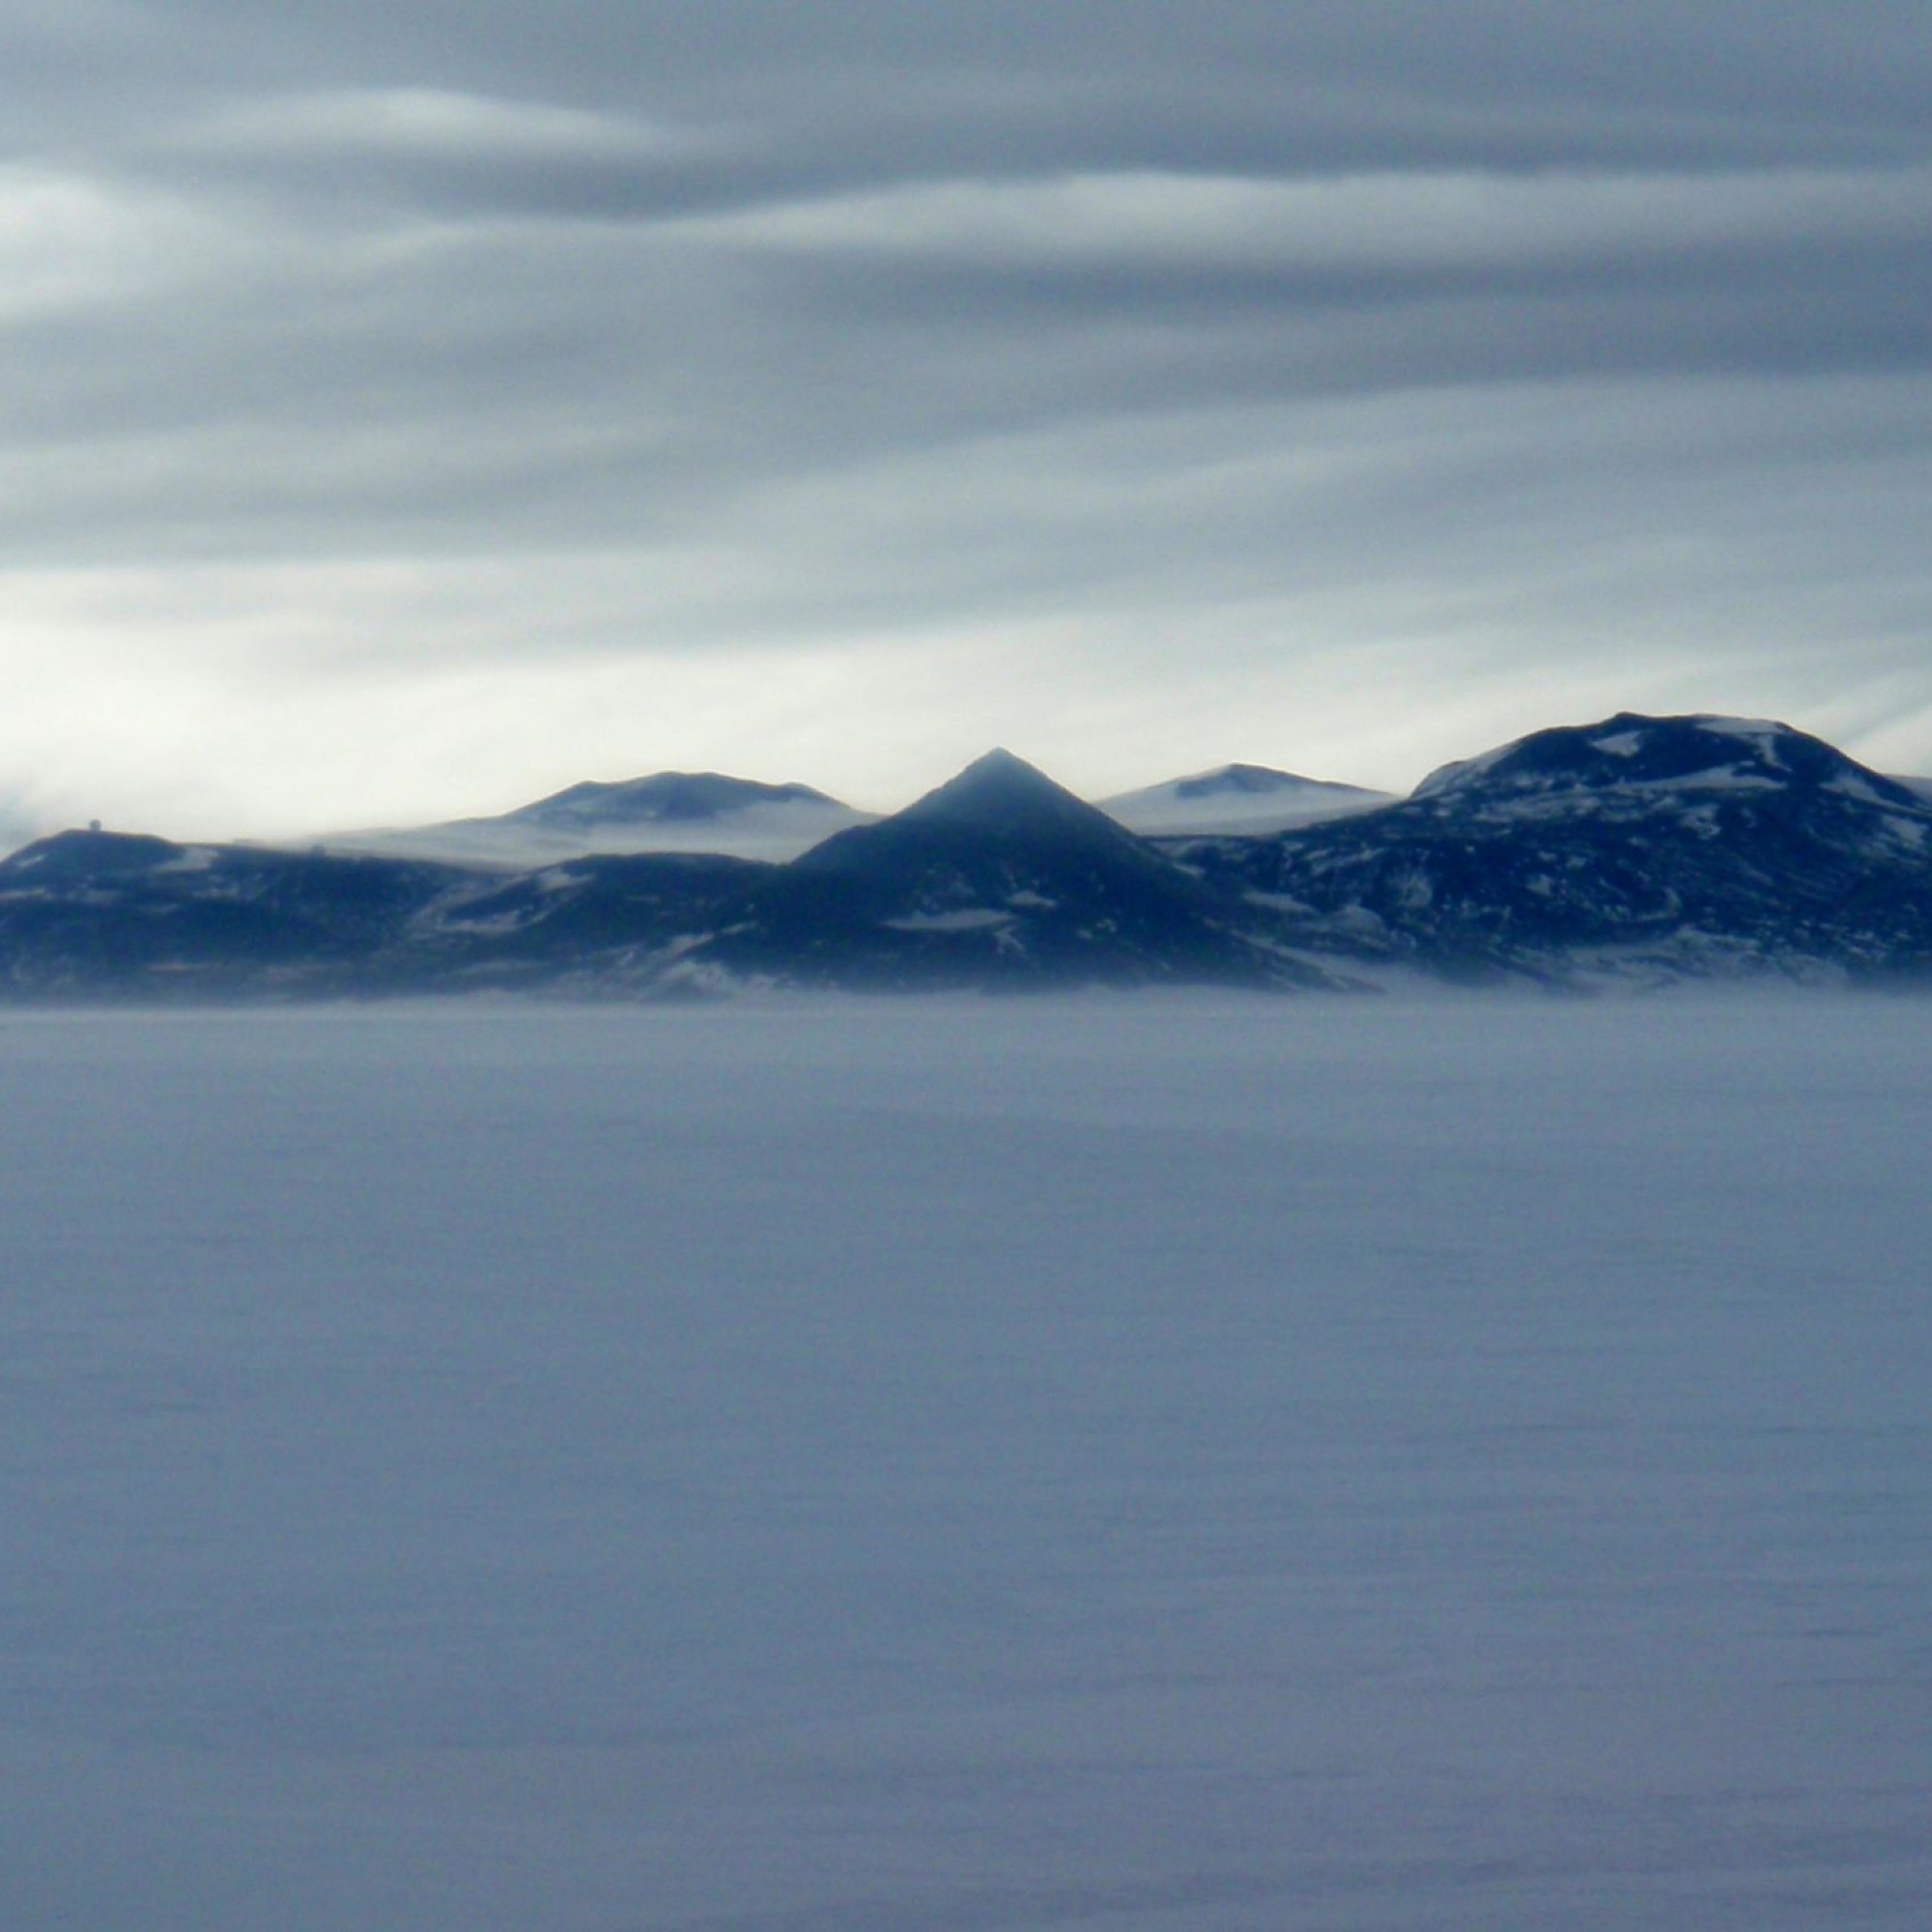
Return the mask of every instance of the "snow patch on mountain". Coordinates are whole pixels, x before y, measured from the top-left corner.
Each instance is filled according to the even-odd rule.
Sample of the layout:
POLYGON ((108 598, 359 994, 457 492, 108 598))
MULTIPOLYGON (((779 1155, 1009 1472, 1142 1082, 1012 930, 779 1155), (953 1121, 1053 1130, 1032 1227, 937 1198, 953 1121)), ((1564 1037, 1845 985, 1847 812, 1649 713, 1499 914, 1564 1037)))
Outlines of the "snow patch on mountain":
POLYGON ((179 855, 155 868, 157 874, 177 874, 206 872, 215 867, 218 856, 217 848, 206 845, 185 847, 179 855))
POLYGON ((1790 727, 1773 721, 1706 716, 1695 720, 1697 726, 1708 734, 1737 739, 1748 744, 1761 761, 1775 769, 1785 769, 1780 751, 1782 743, 1795 735, 1790 727))

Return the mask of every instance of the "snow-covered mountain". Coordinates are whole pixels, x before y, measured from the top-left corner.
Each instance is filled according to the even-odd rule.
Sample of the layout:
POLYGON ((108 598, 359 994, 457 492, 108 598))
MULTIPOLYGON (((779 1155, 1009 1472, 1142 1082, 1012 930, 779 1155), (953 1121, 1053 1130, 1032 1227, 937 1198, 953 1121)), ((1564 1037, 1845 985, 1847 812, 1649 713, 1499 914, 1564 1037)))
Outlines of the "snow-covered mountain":
POLYGON ((1598 724, 1544 730, 1430 775, 1410 799, 1371 813, 1261 840, 1169 841, 1173 856, 1298 925, 1305 942, 1366 957, 1415 962, 1440 974, 1577 981, 1766 973, 1798 978, 1855 977, 1932 968, 1932 804, 1813 737, 1777 723, 1717 717, 1651 718, 1623 713, 1598 724))
POLYGON ((978 980, 995 968, 1010 978, 1130 981, 1318 982, 1323 977, 1229 925, 1219 895, 1115 822, 1007 751, 994 751, 893 817, 840 834, 803 857, 789 872, 806 880, 815 911, 836 900, 848 927, 847 943, 863 948, 887 979, 978 980))
MULTIPOLYGON (((490 988, 652 996, 757 984, 890 988, 1139 984, 1336 986, 1404 976, 1586 986, 1753 977, 1932 984, 1932 801, 1805 734, 1765 720, 1618 717, 1536 733, 1432 774, 1411 798, 1260 836, 1138 837, 1010 753, 993 752, 895 815, 837 831, 782 865, 707 850, 584 854, 520 869, 387 856, 209 845, 93 832, 61 834, 0 861, 0 984, 17 998, 282 997, 490 988)), ((822 812, 815 796, 766 799, 722 780, 683 793, 668 781, 616 801, 584 787, 524 810, 540 834, 610 826, 619 806, 641 827, 691 826, 707 845, 736 811, 822 812)))
POLYGON ((1143 837, 1208 836, 1261 836, 1393 803, 1392 795, 1351 785, 1315 780, 1263 766, 1236 763, 1100 800, 1100 808, 1125 828, 1143 837))
POLYGON ((768 783, 713 773, 666 772, 625 781, 583 782, 499 815, 428 825, 326 835, 316 842, 327 850, 518 870, 553 865, 594 854, 692 852, 784 863, 840 830, 870 821, 870 815, 802 783, 768 783))
POLYGON ((1159 983, 1328 984, 1327 976, 1241 932, 1220 895, 1015 756, 996 751, 894 816, 840 832, 787 866, 668 854, 592 858, 443 898, 424 916, 444 960, 469 979, 508 984, 553 981, 668 992, 775 983, 877 989, 1159 983))
POLYGON ((1801 792, 1822 788, 1868 802, 1916 803, 1909 788, 1866 769, 1821 740, 1776 722, 1703 715, 1662 719, 1625 713, 1597 725, 1544 729, 1478 756, 1442 767, 1425 778, 1411 796, 1415 801, 1473 799, 1490 810, 1521 810, 1536 797, 1576 803, 1581 793, 1634 798, 1669 792, 1707 793, 1719 791, 1801 792))
POLYGON ((293 992, 320 995, 407 988, 417 978, 409 944, 414 920, 439 896, 463 889, 475 875, 413 862, 241 845, 184 845, 143 835, 71 830, 41 840, 0 862, 0 986, 14 997, 71 999, 148 997, 240 998, 293 992))

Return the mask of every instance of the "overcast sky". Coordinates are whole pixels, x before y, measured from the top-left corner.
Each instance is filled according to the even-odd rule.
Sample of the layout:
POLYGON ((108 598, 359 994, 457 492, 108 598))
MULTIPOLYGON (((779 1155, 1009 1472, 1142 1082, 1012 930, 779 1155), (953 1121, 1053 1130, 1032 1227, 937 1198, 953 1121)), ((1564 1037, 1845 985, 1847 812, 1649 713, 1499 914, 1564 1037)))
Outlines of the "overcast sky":
POLYGON ((572 781, 682 766, 810 781, 865 806, 894 807, 996 742, 1097 794, 1239 758, 1391 789, 1528 728, 1633 708, 1782 716, 1891 771, 1932 772, 1932 34, 1922 1, 1633 0, 1591 10, 1519 0, 0 0, 0 799, 43 824, 85 817, 183 835, 256 835, 498 810, 572 781))

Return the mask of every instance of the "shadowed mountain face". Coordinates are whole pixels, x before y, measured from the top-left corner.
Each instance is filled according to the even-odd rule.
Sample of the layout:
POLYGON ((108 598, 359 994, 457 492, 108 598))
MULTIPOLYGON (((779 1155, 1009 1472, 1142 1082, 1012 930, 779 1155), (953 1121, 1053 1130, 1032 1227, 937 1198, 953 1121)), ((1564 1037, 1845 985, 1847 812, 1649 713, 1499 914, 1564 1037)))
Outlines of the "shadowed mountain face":
MULTIPOLYGON (((71 832, 0 861, 0 977, 15 998, 266 997, 491 988, 657 996, 760 984, 887 988, 1177 984, 1334 987, 1401 971, 1449 979, 1580 985, 1741 976, 1932 981, 1932 802, 1783 724, 1716 718, 1650 719, 1623 713, 1599 724, 1544 731, 1431 776, 1411 799, 1268 835, 1140 838, 1010 753, 994 752, 894 817, 839 831, 785 865, 693 851, 572 857, 520 871, 71 832)), ((707 797, 658 787, 653 810, 699 811, 707 797)))
POLYGON ((1291 960, 1244 929, 1238 907, 1009 752, 995 751, 892 818, 838 834, 761 885, 752 930, 720 947, 732 959, 783 956, 805 960, 813 976, 851 978, 853 960, 870 983, 1141 983, 1178 981, 1263 984, 1321 982, 1320 972, 1291 960))
POLYGON ((256 996, 289 990, 330 993, 404 988, 414 980, 407 944, 413 921, 466 876, 444 868, 372 859, 229 846, 184 846, 143 836, 72 831, 37 843, 0 863, 0 989, 28 997, 256 996))
POLYGON ((804 868, 891 879, 913 891, 929 867, 954 862, 934 856, 952 853, 960 863, 992 864, 999 875, 987 884, 1019 892, 1045 882, 1048 875, 1138 884, 1199 902, 1198 888, 1097 808, 1085 803, 1009 752, 994 751, 890 819, 838 834, 799 861, 804 868))

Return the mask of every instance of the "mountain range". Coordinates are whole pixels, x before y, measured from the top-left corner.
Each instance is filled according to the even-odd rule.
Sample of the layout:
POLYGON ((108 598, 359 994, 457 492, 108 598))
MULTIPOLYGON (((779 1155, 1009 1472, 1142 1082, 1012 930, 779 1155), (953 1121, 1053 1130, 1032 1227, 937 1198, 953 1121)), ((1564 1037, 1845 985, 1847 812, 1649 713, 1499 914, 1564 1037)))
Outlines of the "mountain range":
POLYGON ((875 817, 805 784, 768 783, 711 773, 668 772, 619 782, 583 782, 497 816, 462 819, 426 826, 325 835, 318 842, 327 850, 510 869, 530 868, 592 854, 675 851, 719 853, 782 864, 839 831, 875 817))
MULTIPOLYGON (((785 862, 846 828, 872 822, 878 817, 801 783, 772 784, 712 773, 666 772, 628 781, 582 783, 497 816, 326 835, 318 841, 326 850, 507 868, 527 868, 596 853, 689 851, 785 862)), ((1260 835, 1393 802, 1388 794, 1246 764, 1230 765, 1099 801, 1101 810, 1130 831, 1148 837, 1209 834, 1260 835)))
POLYGON ((891 989, 1202 984, 1287 989, 1364 989, 1418 980, 1574 989, 1720 980, 1932 984, 1932 797, 1783 724, 1708 716, 1657 718, 1625 713, 1590 725, 1548 728, 1430 775, 1406 800, 1236 765, 1091 806, 1008 752, 993 752, 902 811, 875 819, 810 788, 687 773, 571 788, 498 818, 326 839, 301 852, 97 831, 59 833, 0 860, 0 996, 20 1000, 253 999, 484 991, 656 998, 783 986, 891 989))

